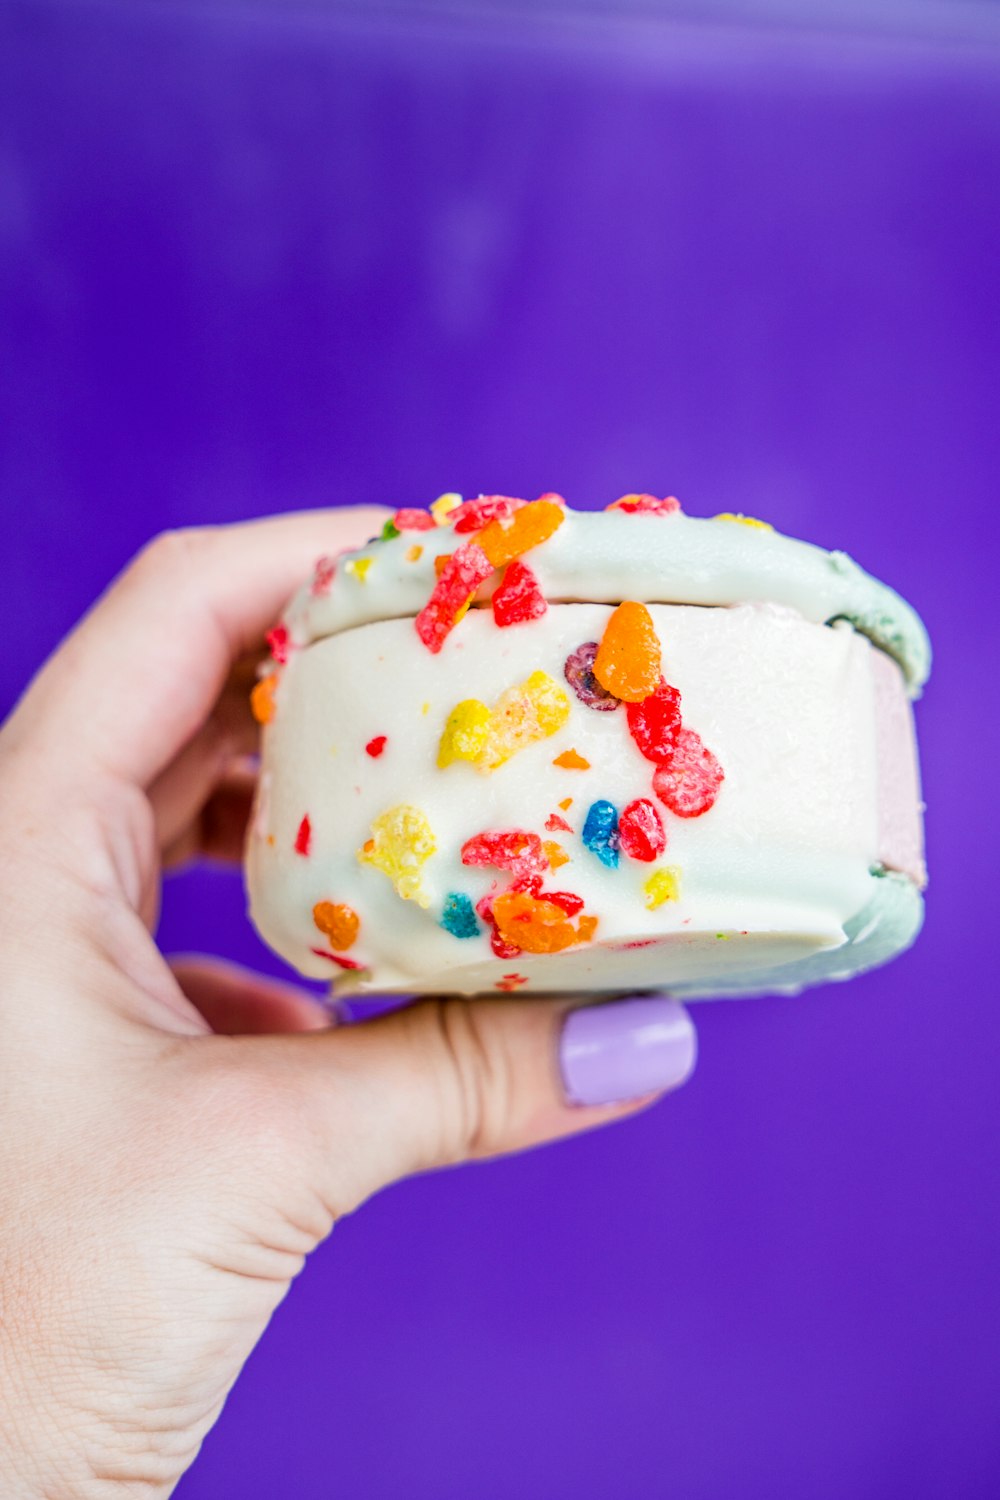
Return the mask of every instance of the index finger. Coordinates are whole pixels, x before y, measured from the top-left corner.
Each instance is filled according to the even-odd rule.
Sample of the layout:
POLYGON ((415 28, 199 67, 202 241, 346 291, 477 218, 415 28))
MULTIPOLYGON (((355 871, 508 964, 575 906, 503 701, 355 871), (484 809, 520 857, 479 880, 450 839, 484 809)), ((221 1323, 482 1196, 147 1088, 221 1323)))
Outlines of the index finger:
POLYGON ((71 751, 76 766, 83 760, 144 787, 167 765, 206 719, 235 660, 262 643, 264 634, 319 557, 354 548, 379 531, 388 512, 374 506, 340 510, 304 512, 261 521, 164 533, 147 547, 109 589, 48 662, 28 690, 9 727, 15 737, 27 734, 71 751))

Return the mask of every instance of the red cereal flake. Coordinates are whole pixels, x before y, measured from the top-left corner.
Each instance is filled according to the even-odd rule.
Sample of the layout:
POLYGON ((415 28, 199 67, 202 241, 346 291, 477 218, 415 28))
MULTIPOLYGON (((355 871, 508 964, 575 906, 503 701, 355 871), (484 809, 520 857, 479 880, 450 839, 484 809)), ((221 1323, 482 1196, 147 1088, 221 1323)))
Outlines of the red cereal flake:
POLYGON ((519 559, 514 559, 505 568, 501 581, 492 597, 492 605, 495 622, 500 628, 538 619, 547 611, 547 605, 534 573, 528 565, 519 559))
POLYGON ((345 970, 362 970, 365 965, 342 954, 338 954, 313 947, 309 951, 316 956, 331 962, 345 970))
POLYGON ((708 811, 714 804, 724 777, 723 769, 715 756, 703 743, 699 735, 691 730, 682 728, 678 733, 675 745, 668 759, 657 768, 653 780, 653 789, 659 799, 679 817, 697 817, 708 811))
POLYGON ((366 753, 372 758, 376 758, 380 757, 385 749, 387 742, 387 736, 383 734, 373 737, 365 746, 366 753))
POLYGON ((471 838, 463 844, 461 852, 462 863, 467 866, 489 866, 508 871, 518 877, 539 876, 549 866, 539 836, 526 830, 516 830, 486 831, 471 838))
POLYGON ((312 833, 311 820, 306 814, 302 819, 297 831, 294 843, 294 851, 301 856, 308 857, 311 851, 312 833))
POLYGON ((526 892, 534 896, 540 896, 542 888, 542 874, 533 874, 520 876, 511 883, 509 890, 517 892, 526 892))
POLYGON ((627 704, 628 727, 634 741, 643 756, 657 764, 662 764, 673 750, 681 727, 681 696, 678 690, 661 679, 655 690, 642 700, 627 704))
POLYGON ((558 814, 552 814, 546 819, 545 826, 545 830, 551 832, 561 831, 573 834, 574 830, 568 822, 558 814))
POLYGON ((290 643, 289 632, 285 624, 279 624, 266 633, 265 639, 273 658, 279 665, 283 665, 287 662, 290 643))
POLYGON ((566 891, 558 891, 556 892, 544 892, 544 899, 560 907, 568 917, 576 916, 583 908, 585 903, 582 897, 574 893, 566 891))
POLYGON ((662 853, 666 845, 666 835, 661 817, 655 805, 646 798, 633 800, 622 811, 619 817, 618 833, 621 852, 631 859, 643 862, 651 862, 662 853))
POLYGON ((617 510, 627 513, 642 513, 666 515, 679 513, 681 509, 680 502, 672 496, 661 499, 648 494, 627 494, 605 507, 608 512, 617 510))
POLYGON ((528 983, 527 977, 516 973, 510 973, 505 975, 495 984, 495 988, 505 992, 511 992, 528 983))
POLYGON ((399 532, 410 531, 420 532, 435 529, 435 522, 429 511, 417 508, 401 508, 395 513, 392 519, 392 523, 399 532))
POLYGON ((415 626, 419 637, 432 653, 437 654, 441 649, 447 636, 464 613, 476 590, 493 573, 493 565, 479 546, 474 543, 465 543, 458 547, 449 559, 436 583, 428 602, 416 617, 415 626))
POLYGON ((455 532, 462 534, 481 530, 492 521, 497 520, 501 521, 509 519, 515 511, 523 507, 526 502, 522 499, 500 495, 491 495, 469 500, 458 506, 448 518, 452 524, 455 532))
POLYGON ((328 556, 322 556, 316 561, 311 586, 311 592, 313 596, 321 596, 328 593, 333 582, 336 570, 336 559, 328 556))

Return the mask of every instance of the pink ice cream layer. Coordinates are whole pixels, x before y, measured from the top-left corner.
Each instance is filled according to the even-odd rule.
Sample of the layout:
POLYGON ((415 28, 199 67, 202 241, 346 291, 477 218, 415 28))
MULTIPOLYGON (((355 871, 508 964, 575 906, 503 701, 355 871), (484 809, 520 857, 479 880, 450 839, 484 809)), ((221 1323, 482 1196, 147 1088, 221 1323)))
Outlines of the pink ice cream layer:
POLYGON ((879 649, 873 648, 871 655, 875 702, 878 778, 878 845, 880 862, 887 868, 908 875, 921 889, 926 883, 923 844, 922 807, 917 754, 912 711, 901 670, 895 661, 879 649))

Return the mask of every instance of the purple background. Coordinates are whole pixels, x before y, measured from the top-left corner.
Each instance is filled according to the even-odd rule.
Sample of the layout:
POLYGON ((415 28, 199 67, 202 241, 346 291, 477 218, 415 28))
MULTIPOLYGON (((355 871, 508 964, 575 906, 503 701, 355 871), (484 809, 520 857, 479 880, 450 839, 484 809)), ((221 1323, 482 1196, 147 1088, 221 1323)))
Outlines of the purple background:
MULTIPOLYGON (((335 1231, 281 1309, 179 1494, 186 1500, 425 1496, 440 1500, 762 1497, 993 1497, 1000 1493, 997 1067, 996 649, 998 316, 995 296, 1000 234, 1000 49, 988 8, 952 7, 950 36, 870 10, 873 28, 708 24, 549 11, 351 9, 0 4, 0 487, 5 539, 1 708, 129 553, 160 527, 348 501, 424 503, 442 490, 562 491, 574 504, 602 504, 627 488, 676 492, 694 514, 737 508, 854 555, 916 602, 935 638, 937 671, 919 713, 929 814, 930 908, 920 946, 885 971, 804 998, 700 1007, 700 1073, 679 1096, 629 1125, 517 1160, 413 1182, 388 1192, 335 1231)), ((238 879, 196 872, 168 888, 163 944, 217 950, 277 971, 246 925, 238 879)))

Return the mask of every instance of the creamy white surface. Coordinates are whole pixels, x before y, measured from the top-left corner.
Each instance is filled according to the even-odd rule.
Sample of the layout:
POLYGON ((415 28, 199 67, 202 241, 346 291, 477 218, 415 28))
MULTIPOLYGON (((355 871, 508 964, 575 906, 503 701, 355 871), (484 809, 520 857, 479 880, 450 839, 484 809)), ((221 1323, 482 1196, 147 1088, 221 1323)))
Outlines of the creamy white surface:
MULTIPOLYGON (((419 642, 410 619, 390 619, 333 634, 293 653, 277 691, 277 713, 263 738, 266 815, 259 809, 247 855, 252 918, 267 941, 305 974, 326 979, 339 973, 308 949, 325 945, 310 915, 319 900, 345 901, 359 913, 362 931, 349 956, 370 965, 359 983, 370 992, 489 991, 506 972, 526 975, 530 990, 706 987, 716 994, 812 981, 838 970, 832 955, 845 944, 845 927, 879 895, 869 870, 879 859, 878 742, 871 644, 848 627, 828 629, 779 606, 747 604, 715 609, 653 604, 649 607, 663 645, 665 675, 682 693, 684 719, 719 757, 727 776, 715 807, 701 818, 682 820, 663 810, 669 846, 654 866, 627 860, 609 871, 582 844, 578 835, 589 803, 603 797, 619 806, 651 793, 653 768, 629 737, 624 709, 598 714, 572 698, 571 720, 556 736, 531 746, 489 776, 464 763, 438 770, 437 745, 448 712, 464 697, 491 700, 540 666, 561 683, 564 658, 583 641, 600 639, 611 608, 594 603, 555 605, 534 625, 498 630, 488 610, 472 611, 434 657, 419 642), (574 890, 600 919, 596 941, 556 955, 494 959, 486 937, 458 940, 437 925, 446 895, 456 890, 478 899, 498 872, 464 868, 458 856, 462 842, 485 828, 526 827, 561 843, 572 861, 545 878, 547 888, 574 890), (433 827, 439 849, 424 867, 427 909, 400 899, 385 875, 355 859, 375 816, 402 801, 422 809, 433 827), (648 911, 641 887, 652 869, 668 863, 682 870, 682 900, 648 911), (570 794, 572 835, 544 831, 545 818, 570 794), (306 859, 293 852, 296 829, 306 813, 313 824, 312 854, 306 859), (588 772, 565 771, 551 761, 570 746, 592 762, 588 772), (385 754, 374 760, 364 752, 368 739, 386 734, 385 754), (656 937, 669 941, 622 952, 620 944, 656 937)), ((892 931, 916 933, 920 901, 916 891, 892 931)))
MULTIPOLYGON (((930 646, 921 620, 898 594, 863 571, 851 558, 778 533, 725 520, 606 512, 567 512, 566 519, 551 538, 526 556, 549 602, 587 600, 616 603, 624 599, 709 605, 772 601, 795 609, 807 620, 820 623, 844 616, 902 664, 911 693, 917 695, 929 672, 930 646)), ((435 582, 434 558, 473 538, 444 527, 426 532, 408 532, 385 542, 377 542, 339 559, 331 588, 317 597, 306 584, 293 600, 284 618, 300 646, 366 622, 415 615, 426 602, 435 582), (359 559, 372 561, 360 578, 350 567, 359 559), (414 545, 423 549, 417 562, 406 559, 414 545)), ((489 598, 495 579, 481 589, 479 599, 489 598)))

